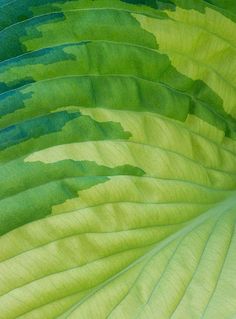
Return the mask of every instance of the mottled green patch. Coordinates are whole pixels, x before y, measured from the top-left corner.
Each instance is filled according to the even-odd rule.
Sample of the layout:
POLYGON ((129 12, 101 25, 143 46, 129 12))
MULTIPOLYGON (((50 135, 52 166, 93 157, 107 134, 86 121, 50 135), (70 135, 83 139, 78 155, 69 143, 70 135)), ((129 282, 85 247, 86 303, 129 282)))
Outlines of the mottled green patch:
POLYGON ((32 93, 31 92, 23 93, 18 89, 16 89, 11 91, 3 93, 0 96, 0 116, 4 116, 5 115, 13 112, 17 109, 24 108, 24 100, 28 99, 32 97, 32 93))
POLYGON ((198 11, 202 13, 205 13, 206 8, 212 8, 217 11, 224 15, 233 21, 236 21, 236 10, 235 1, 233 0, 226 0, 228 1, 222 0, 197 0, 199 1, 193 0, 172 0, 172 1, 175 5, 175 7, 178 7, 189 10, 194 10, 198 11))
POLYGON ((73 178, 67 179, 65 178, 59 181, 50 181, 47 185, 39 186, 35 189, 31 188, 14 196, 1 201, 0 204, 0 236, 13 229, 25 224, 44 217, 51 213, 52 206, 62 203, 66 200, 77 196, 78 191, 80 190, 89 188, 99 183, 107 181, 108 177, 92 177, 94 178, 85 177, 83 178, 73 178))
POLYGON ((32 93, 31 92, 23 93, 19 90, 16 89, 11 91, 2 93, 0 96, 0 116, 2 116, 13 112, 18 109, 24 108, 25 104, 24 103, 25 100, 30 98, 32 97, 32 93))
POLYGON ((65 18, 63 13, 55 13, 48 15, 40 16, 29 20, 25 22, 24 21, 19 24, 14 25, 7 28, 1 32, 1 40, 4 46, 0 46, 0 61, 20 55, 28 51, 26 47, 22 42, 22 39, 27 39, 38 38, 42 37, 42 33, 38 29, 39 25, 58 22, 64 20, 65 18))
MULTIPOLYGON (((35 82, 40 69, 42 70, 43 66, 45 66, 44 77, 47 73, 48 67, 52 68, 55 63, 66 61, 70 61, 72 62, 76 60, 76 56, 72 53, 65 52, 64 50, 68 45, 71 49, 74 45, 79 46, 84 45, 90 41, 85 41, 77 44, 73 44, 60 46, 55 48, 45 48, 41 50, 25 54, 25 55, 8 60, 7 60, 0 64, 0 93, 26 85, 35 82), (4 78, 6 73, 8 75, 8 79, 4 78), (38 69, 34 66, 38 65, 38 69), (25 75, 30 73, 30 76, 25 75), (20 67, 19 71, 16 70, 20 67), (2 78, 4 82, 1 82, 2 78), (34 68, 31 68, 32 65, 34 68), (24 69, 21 68, 24 67, 24 69)), ((76 63, 73 64, 76 66, 76 63)))
MULTIPOLYGON (((0 161, 6 161, 11 160, 15 158, 23 156, 32 152, 47 148, 48 147, 56 145, 72 143, 77 142, 81 142, 93 140, 106 140, 123 139, 127 139, 131 136, 131 132, 125 132, 120 123, 112 122, 113 121, 105 122, 98 122, 94 120, 89 116, 78 116, 78 111, 70 115, 73 120, 69 120, 60 131, 50 132, 49 133, 50 127, 48 129, 48 133, 41 134, 36 140, 32 138, 26 141, 22 142, 20 146, 16 145, 6 149, 0 153, 0 161)), ((49 117, 51 117, 50 123, 53 127, 59 125, 59 123, 53 123, 53 121, 56 121, 58 116, 52 116, 58 113, 55 113, 39 118, 39 120, 35 119, 40 122, 40 119, 43 118, 46 125, 49 117)), ((34 126, 35 120, 29 121, 34 126)), ((19 126, 24 125, 24 121, 22 124, 20 122, 19 126)), ((11 139, 10 141, 4 141, 11 144, 11 139)), ((42 129, 40 126, 40 132, 42 133, 42 129)), ((45 132, 47 129, 45 127, 45 132)))
MULTIPOLYGON (((68 160, 52 164, 34 163, 23 163, 19 161, 11 163, 5 166, 0 183, 4 185, 4 191, 1 195, 10 196, 0 201, 0 235, 20 226, 51 214, 52 206, 60 204, 67 200, 78 196, 78 191, 87 189, 99 183, 103 183, 110 179, 108 176, 121 175, 130 175, 141 176, 145 174, 141 169, 126 165, 114 168, 109 168, 104 166, 100 166, 93 162, 86 161, 80 162, 76 162, 68 160)), ((3 171, 4 165, 1 169, 3 171)))
POLYGON ((24 1, 14 1, 13 4, 11 0, 9 4, 7 3, 1 8, 0 13, 0 29, 2 29, 6 27, 15 23, 20 22, 33 17, 35 16, 35 13, 33 9, 35 9, 36 12, 39 11, 39 14, 49 13, 52 11, 60 11, 60 7, 56 6, 54 8, 54 4, 64 3, 72 0, 41 0, 39 5, 38 0, 26 0, 24 1), (37 9, 39 6, 40 10, 37 9))
POLYGON ((45 48, 41 50, 29 53, 19 57, 8 60, 0 64, 0 81, 4 82, 1 91, 3 92, 8 90, 11 82, 20 83, 20 81, 25 79, 26 75, 30 74, 33 79, 37 81, 48 78, 66 75, 75 75, 92 73, 93 74, 114 74, 112 73, 124 74, 128 73, 135 74, 148 79, 156 80, 161 72, 165 69, 169 62, 168 58, 153 51, 126 44, 112 43, 100 41, 95 42, 83 41, 78 43, 61 45, 53 48, 45 48), (113 65, 105 56, 112 54, 114 63, 113 65), (136 58, 133 61, 129 61, 130 54, 136 58), (139 66, 143 63, 147 64, 145 68, 139 66), (155 73, 151 72, 155 67, 155 73))
POLYGON ((81 177, 107 176, 124 175, 144 176, 144 171, 139 168, 127 165, 111 168, 96 164, 95 162, 89 161, 82 161, 64 160, 51 164, 47 164, 40 162, 24 162, 24 158, 19 158, 21 159, 11 161, 0 168, 1 178, 0 182, 1 190, 0 198, 3 199, 20 193, 29 188, 34 188, 52 181, 60 180, 64 178, 81 177), (28 177, 30 173, 31 178, 28 177), (17 183, 13 182, 17 180, 17 183))
MULTIPOLYGON (((66 61, 70 61, 73 66, 74 71, 78 67, 77 58, 75 54, 80 46, 86 45, 90 41, 83 41, 76 44, 67 44, 53 48, 45 48, 41 50, 36 51, 25 54, 22 56, 13 58, 9 60, 3 61, 0 65, 0 93, 32 83, 40 79, 41 74, 44 78, 50 69, 57 69, 60 76, 60 72, 58 69, 58 64, 66 61), (65 51, 68 46, 71 52, 65 51), (76 50, 72 49, 76 46, 76 50)), ((65 68, 69 71, 71 69, 65 68)))
MULTIPOLYGON (((156 83, 138 78, 127 76, 74 76, 49 80, 35 83, 21 89, 16 90, 10 94, 5 93, 0 96, 0 110, 2 114, 18 111, 2 118, 0 122, 0 127, 9 126, 11 122, 17 122, 29 118, 29 116, 37 116, 61 107, 65 107, 69 105, 89 107, 99 107, 113 109, 119 109, 134 110, 140 112, 147 111, 161 114, 184 122, 189 113, 194 114, 209 123, 224 131, 226 136, 234 137, 236 131, 235 120, 224 111, 221 98, 206 85, 203 81, 197 80, 195 81, 177 72, 175 68, 169 64, 171 63, 164 54, 160 59, 160 68, 157 64, 151 64, 150 68, 155 70, 156 83), (127 101, 127 87, 129 90, 129 98, 127 101), (40 108, 38 108, 38 101, 40 101, 40 108), (43 99, 40 93, 43 91, 43 99), (165 66, 165 72, 162 71, 165 66), (67 92, 66 96, 63 92, 67 92)), ((153 58, 158 57, 153 54, 153 58)), ((131 69, 130 73, 135 70, 131 69)))
MULTIPOLYGON (((158 113, 183 121, 186 117, 189 111, 190 99, 189 97, 166 86, 159 83, 155 83, 130 76, 75 76, 71 77, 63 78, 53 79, 32 84, 17 93, 18 103, 14 103, 14 107, 18 109, 17 105, 25 105, 21 112, 16 113, 18 120, 24 118, 24 112, 34 116, 40 112, 52 111, 58 108, 70 105, 90 107, 102 107, 111 109, 132 110, 140 112, 147 111, 158 113), (129 99, 127 99, 127 87, 129 90, 129 99), (39 99, 41 107, 39 110, 38 106, 39 99), (28 109, 27 105, 31 108, 28 109)), ((13 109, 12 101, 7 97, 4 102, 0 101, 0 108, 13 109)))
POLYGON ((0 47, 0 60, 11 58, 26 52, 37 50, 41 48, 70 42, 73 43, 86 40, 106 40, 120 42, 128 42, 146 46, 152 48, 156 48, 156 42, 154 36, 141 28, 138 22, 129 12, 113 9, 105 9, 99 10, 99 16, 96 9, 86 10, 69 11, 62 13, 56 13, 40 16, 34 18, 12 26, 2 31, 1 37, 4 41, 4 47, 0 47), (90 23, 96 19, 96 24, 90 23), (73 32, 70 31, 73 27, 73 32))
POLYGON ((75 44, 67 44, 56 47, 48 48, 44 48, 40 50, 28 53, 21 57, 16 57, 13 59, 9 60, 4 63, 4 67, 3 70, 8 68, 14 67, 14 65, 21 66, 25 66, 39 64, 46 65, 46 66, 59 62, 70 60, 76 60, 76 58, 74 54, 65 52, 64 49, 65 48, 69 46, 72 47, 76 45, 78 46, 83 45, 84 45, 90 42, 91 41, 82 41, 82 42, 75 44))
POLYGON ((193 100, 190 109, 190 113, 198 117, 221 130, 225 132, 225 136, 229 137, 234 138, 236 137, 236 121, 231 115, 226 113, 223 108, 223 101, 218 97, 216 93, 209 88, 204 82, 200 80, 195 80, 197 81, 193 81, 193 85, 190 91, 194 96, 199 98, 199 101, 193 100))
POLYGON ((1 130, 0 131, 0 150, 2 150, 9 147, 27 140, 33 138, 37 138, 43 135, 46 135, 61 130, 67 122, 81 115, 78 113, 69 113, 65 112, 60 112, 49 114, 46 116, 36 118, 10 126, 1 130))
POLYGON ((140 10, 145 13, 150 14, 154 14, 160 17, 167 16, 162 12, 153 10, 157 8, 163 9, 172 6, 170 0, 165 0, 159 1, 151 0, 151 2, 147 0, 117 0, 113 1, 109 0, 84 0, 80 1, 70 0, 45 0, 38 2, 38 0, 26 0, 24 1, 15 1, 8 4, 1 8, 0 13, 0 30, 8 26, 18 22, 23 21, 36 16, 50 13, 55 12, 64 12, 70 10, 74 10, 88 8, 108 8, 110 7, 127 10, 140 10), (144 4, 141 8, 140 4, 144 4))
POLYGON ((174 67, 170 67, 170 73, 166 73, 165 77, 166 82, 168 82, 170 86, 174 87, 175 85, 177 89, 185 92, 191 96, 191 101, 189 111, 190 114, 193 114, 198 117, 221 130, 225 132, 225 136, 232 137, 236 137, 236 121, 232 116, 225 112, 222 99, 204 82, 201 80, 193 80, 187 77, 176 71, 174 67))
POLYGON ((23 78, 22 78, 18 80, 10 81, 6 84, 2 82, 0 82, 0 93, 6 92, 12 89, 13 89, 24 86, 25 85, 35 82, 35 81, 32 77, 28 76, 23 78))
MULTIPOLYGON (((223 101, 207 84, 199 80, 193 80, 177 71, 171 64, 171 62, 167 55, 161 54, 156 51, 146 49, 135 46, 116 43, 111 43, 104 41, 92 41, 79 43, 62 45, 58 47, 44 49, 24 55, 20 58, 16 58, 6 62, 0 66, 0 71, 4 80, 6 73, 12 82, 21 83, 20 73, 23 79, 28 72, 35 79, 42 80, 45 76, 52 77, 59 77, 73 75, 81 75, 90 73, 95 74, 114 74, 112 81, 114 81, 115 74, 132 74, 138 77, 155 82, 160 83, 167 86, 166 90, 175 93, 177 98, 184 93, 189 101, 189 106, 186 110, 224 131, 227 136, 234 136, 235 128, 235 121, 223 110, 223 101), (113 65, 105 57, 112 53, 113 61, 113 65), (62 61, 68 62, 59 65, 62 61), (130 62, 130 56, 134 57, 130 62)), ((74 91, 72 92, 70 85, 63 84, 61 79, 61 87, 65 86, 64 90, 70 93, 71 98, 64 99, 62 95, 63 89, 59 93, 61 97, 59 103, 50 97, 53 90, 44 93, 51 102, 49 109, 56 106, 79 105, 83 103, 89 106, 88 102, 84 102, 84 99, 79 91, 82 84, 86 80, 78 80, 66 77, 64 81, 74 82, 78 82, 77 87, 73 85, 74 91)), ((13 112, 13 101, 15 101, 16 110, 29 104, 28 100, 29 96, 22 92, 20 101, 17 96, 12 100, 4 95, 0 96, 0 110, 4 110, 5 114, 7 110, 13 112)), ((1 118, 0 125, 1 127, 10 125, 11 121, 15 122, 23 120, 28 112, 27 108, 21 112, 17 112, 10 117, 1 118)), ((41 108, 32 110, 32 116, 40 115, 40 111, 44 112, 45 99, 41 104, 41 108)), ((166 103, 167 99, 160 99, 160 94, 154 93, 157 98, 156 112, 158 112, 158 105, 166 103)), ((104 106, 107 104, 106 100, 99 103, 99 96, 96 101, 91 102, 91 107, 104 106)), ((117 96, 117 101, 110 101, 109 96, 107 101, 111 104, 106 107, 112 108, 114 104, 122 98, 117 96)), ((174 101, 175 113, 180 113, 180 108, 178 102, 174 101)), ((1 91, 10 89, 4 83, 1 89, 1 91)), ((146 108, 153 111, 148 102, 143 110, 146 108)), ((87 81, 88 87, 83 90, 88 91, 91 84, 87 81)), ((55 83, 54 89, 56 93, 58 90, 55 83)), ((119 86, 115 86, 114 90, 119 90, 119 86)), ((134 90, 131 91, 130 96, 134 95, 134 90)), ((41 97, 37 94, 39 100, 42 101, 41 97)), ((179 119, 184 120, 186 115, 179 119)), ((128 100, 132 103, 132 97, 128 100)), ((117 108, 123 108, 120 104, 117 108)), ((150 82, 150 86, 155 85, 150 82)), ((162 88, 159 83, 158 88, 162 88)), ((127 104, 125 99, 123 103, 127 104)), ((10 82, 5 82, 9 85, 10 82)), ((153 99, 153 106, 155 102, 153 99)), ((34 86, 32 86, 34 92, 34 86)))

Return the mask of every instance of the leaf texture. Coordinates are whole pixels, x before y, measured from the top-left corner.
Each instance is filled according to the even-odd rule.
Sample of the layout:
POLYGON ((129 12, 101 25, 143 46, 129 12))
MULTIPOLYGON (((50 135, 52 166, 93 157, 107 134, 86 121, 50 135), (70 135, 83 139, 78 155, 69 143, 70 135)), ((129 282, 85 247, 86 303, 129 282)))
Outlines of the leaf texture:
POLYGON ((211 0, 207 1, 177 0, 166 1, 118 0, 0 0, 0 277, 0 319, 88 319, 233 319, 236 315, 236 105, 236 8, 234 1, 211 0))

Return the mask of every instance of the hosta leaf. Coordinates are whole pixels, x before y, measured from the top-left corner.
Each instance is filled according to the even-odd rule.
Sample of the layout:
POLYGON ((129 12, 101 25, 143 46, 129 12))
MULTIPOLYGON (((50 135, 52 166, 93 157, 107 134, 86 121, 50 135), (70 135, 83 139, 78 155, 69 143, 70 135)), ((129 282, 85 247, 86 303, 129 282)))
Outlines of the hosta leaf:
POLYGON ((236 8, 234 1, 153 0, 0 0, 0 277, 0 319, 88 319, 233 319, 236 315, 236 103, 236 8))

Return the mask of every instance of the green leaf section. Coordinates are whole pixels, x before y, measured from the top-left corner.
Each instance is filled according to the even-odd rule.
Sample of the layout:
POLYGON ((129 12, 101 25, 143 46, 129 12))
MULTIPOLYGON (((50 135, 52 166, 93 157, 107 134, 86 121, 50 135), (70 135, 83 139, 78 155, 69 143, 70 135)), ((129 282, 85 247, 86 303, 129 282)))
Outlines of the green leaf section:
POLYGON ((25 118, 25 112, 24 107, 30 103, 31 109, 31 115, 35 115, 37 110, 33 110, 34 96, 44 85, 44 81, 48 80, 47 85, 54 88, 45 92, 45 96, 41 103, 43 108, 37 111, 37 115, 42 113, 46 103, 58 92, 58 101, 53 104, 54 108, 66 105, 75 105, 79 104, 85 106, 99 105, 110 108, 142 110, 141 101, 147 99, 148 94, 150 97, 146 108, 179 120, 185 120, 188 113, 195 114, 224 131, 227 136, 235 136, 235 120, 224 111, 221 99, 203 82, 198 80, 194 81, 187 77, 180 74, 172 66, 167 56, 152 50, 128 44, 111 43, 104 41, 95 41, 61 46, 50 49, 45 49, 23 56, 19 62, 19 58, 8 61, 0 66, 2 73, 2 91, 0 105, 0 113, 7 116, 2 118, 0 125, 8 125, 14 121, 25 118), (69 85, 67 89, 75 92, 64 96, 60 87, 64 82, 64 76, 69 85), (83 93, 92 86, 95 91, 96 100, 91 101, 92 97, 88 94, 83 93), (129 106, 125 105, 127 84, 130 88, 129 97, 129 106), (111 64, 105 57, 111 53, 115 63, 111 64), (14 111, 15 107, 24 109, 10 115, 6 113, 14 111), (112 101, 108 96, 111 89, 116 100, 112 101), (156 106, 158 100, 164 104, 162 108, 156 106), (82 92, 76 92, 74 86, 81 87, 82 92), (27 82, 40 82, 26 87, 27 82), (37 58, 38 64, 34 65, 30 62, 37 58), (148 63, 148 67, 144 69, 139 66, 148 63), (18 90, 7 91, 17 86, 19 86, 18 90), (129 62, 130 55, 134 57, 133 62, 129 62), (178 102, 178 113, 175 106, 178 102), (31 73, 31 79, 27 75, 31 73), (140 101, 139 95, 143 96, 140 101), (155 74, 151 71, 155 69, 155 74), (44 79, 46 74, 48 78, 44 79))
POLYGON ((219 1, 154 1, 84 0, 0 1, 0 61, 0 317, 6 319, 20 318, 25 319, 121 319, 181 319, 185 318, 230 319, 235 317, 236 266, 235 231, 236 207, 236 110, 235 106, 236 88, 235 76, 236 68, 236 30, 232 3, 219 1))
POLYGON ((26 20, 35 16, 57 12, 82 9, 89 8, 113 8, 129 10, 135 10, 154 15, 164 16, 164 14, 152 9, 155 8, 166 1, 156 3, 156 0, 138 0, 123 1, 117 0, 113 1, 107 0, 79 0, 81 1, 73 0, 42 0, 39 4, 38 0, 24 0, 24 3, 17 0, 10 1, 2 0, 6 3, 2 4, 0 15, 1 20, 0 29, 3 29, 13 24, 26 20))

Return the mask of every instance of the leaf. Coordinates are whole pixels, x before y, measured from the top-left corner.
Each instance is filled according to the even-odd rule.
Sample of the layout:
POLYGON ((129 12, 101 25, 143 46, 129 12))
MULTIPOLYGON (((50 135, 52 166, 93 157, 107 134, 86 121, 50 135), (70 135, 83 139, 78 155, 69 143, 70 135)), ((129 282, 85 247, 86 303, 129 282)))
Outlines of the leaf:
POLYGON ((236 234, 235 230, 236 210, 236 28, 233 2, 176 0, 168 1, 98 0, 24 0, 0 1, 0 155, 0 318, 5 319, 88 319, 201 319, 234 319, 236 312, 236 234))

